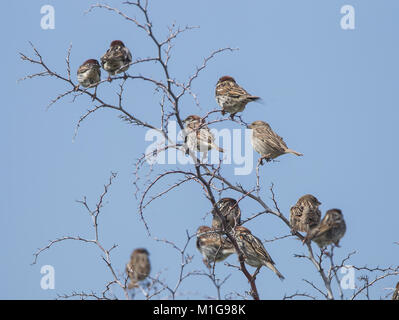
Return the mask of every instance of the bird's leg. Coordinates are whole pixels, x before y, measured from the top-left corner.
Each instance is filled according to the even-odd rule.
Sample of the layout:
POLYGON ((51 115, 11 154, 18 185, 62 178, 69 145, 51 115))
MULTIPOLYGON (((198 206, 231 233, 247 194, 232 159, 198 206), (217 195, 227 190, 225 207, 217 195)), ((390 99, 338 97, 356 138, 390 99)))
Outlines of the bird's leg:
POLYGON ((80 86, 79 82, 74 88, 74 91, 78 91, 80 86))
POLYGON ((230 114, 230 118, 233 122, 234 120, 234 118, 235 114, 230 114))
POLYGON ((323 254, 326 255, 328 257, 330 257, 331 256, 329 252, 328 253, 327 248, 326 246, 322 248, 320 248, 321 253, 321 257, 323 254))
POLYGON ((112 82, 113 78, 112 80, 111 75, 109 72, 108 79, 106 79, 110 82, 112 82))
POLYGON ((253 281, 257 280, 256 279, 256 277, 260 270, 261 266, 257 268, 252 276, 253 281))
POLYGON ((126 72, 124 72, 124 77, 123 75, 124 80, 127 80, 128 78, 128 74, 127 76, 126 72))
POLYGON ((95 88, 94 93, 92 97, 92 100, 93 102, 96 98, 97 86, 95 86, 95 88))
POLYGON ((257 166, 259 166, 263 165, 263 157, 261 157, 258 159, 258 163, 257 166))

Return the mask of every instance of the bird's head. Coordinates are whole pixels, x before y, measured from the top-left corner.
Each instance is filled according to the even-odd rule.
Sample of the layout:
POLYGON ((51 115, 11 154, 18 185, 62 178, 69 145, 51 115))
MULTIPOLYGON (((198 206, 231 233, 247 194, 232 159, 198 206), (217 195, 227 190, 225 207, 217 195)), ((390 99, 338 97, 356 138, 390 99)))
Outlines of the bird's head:
POLYGON ((115 40, 111 42, 110 46, 111 48, 114 47, 123 47, 121 48, 125 47, 124 43, 120 40, 115 40))

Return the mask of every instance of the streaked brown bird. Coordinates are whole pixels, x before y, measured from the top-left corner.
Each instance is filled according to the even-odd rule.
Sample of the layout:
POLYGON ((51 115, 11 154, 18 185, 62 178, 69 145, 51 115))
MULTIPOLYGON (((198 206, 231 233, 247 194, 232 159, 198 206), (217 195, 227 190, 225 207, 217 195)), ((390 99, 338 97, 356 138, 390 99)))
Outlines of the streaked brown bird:
POLYGON ((106 52, 101 58, 101 64, 104 69, 109 73, 109 80, 111 80, 111 75, 116 75, 116 74, 124 72, 128 70, 132 61, 132 55, 129 49, 125 46, 123 42, 119 40, 115 40, 111 42, 110 47, 106 52))
POLYGON ((88 87, 97 83, 100 81, 101 73, 101 68, 99 62, 95 59, 90 59, 86 61, 78 68, 77 73, 77 77, 79 84, 83 86, 84 87, 88 87))
POLYGON ((257 273, 261 267, 265 266, 270 269, 282 280, 284 279, 284 276, 279 272, 275 266, 275 264, 270 255, 269 255, 260 239, 253 235, 250 230, 242 226, 238 226, 233 230, 235 230, 234 235, 238 245, 244 256, 245 261, 248 265, 257 268, 257 273))
POLYGON ((197 230, 197 236, 196 247, 201 253, 203 257, 203 262, 207 267, 211 267, 210 263, 223 261, 232 254, 236 252, 234 247, 232 243, 227 239, 223 237, 220 233, 215 231, 214 229, 207 226, 200 226, 197 230))
MULTIPOLYGON (((101 68, 99 62, 95 59, 90 59, 86 61, 78 68, 77 73, 77 77, 79 84, 74 90, 78 90, 79 86, 80 85, 86 88, 90 86, 93 86, 97 84, 101 79, 101 68)), ((94 100, 96 96, 97 86, 95 86, 95 89, 93 99, 94 100)))
MULTIPOLYGON (((241 211, 236 200, 232 198, 227 198, 227 197, 219 200, 216 204, 216 206, 221 214, 225 218, 227 230, 226 231, 230 230, 236 226, 240 225, 241 221, 241 211)), ((221 230, 223 227, 221 218, 217 214, 215 209, 213 209, 212 214, 213 214, 212 227, 216 230, 221 230)))
POLYGON ((303 154, 288 148, 284 140, 271 129, 270 125, 263 121, 257 120, 247 127, 253 130, 251 140, 254 150, 260 154, 261 158, 259 159, 259 163, 263 165, 263 159, 270 161, 284 154, 289 153, 299 156, 302 156, 303 154))
POLYGON ((235 114, 244 110, 246 106, 249 102, 259 100, 260 97, 251 95, 236 83, 236 81, 230 76, 222 76, 218 81, 216 87, 215 94, 216 100, 218 104, 222 109, 222 114, 223 116, 226 112, 230 113, 231 117, 233 118, 235 114))
POLYGON ((300 197, 296 204, 290 209, 290 224, 293 232, 297 231, 306 232, 317 226, 320 222, 321 218, 321 211, 318 209, 321 204, 316 197, 310 194, 307 194, 301 197, 300 197))
POLYGON ((317 245, 321 248, 333 243, 339 247, 339 241, 344 235, 346 231, 346 226, 341 209, 331 209, 326 212, 326 214, 318 226, 309 231, 303 241, 304 243, 311 240, 317 243, 317 245))
POLYGON ((129 263, 126 266, 126 272, 131 282, 128 285, 128 289, 131 289, 139 286, 137 283, 146 279, 150 273, 151 269, 149 258, 149 254, 147 250, 143 248, 135 249, 131 255, 129 263))
POLYGON ((399 282, 398 282, 395 289, 393 294, 392 296, 392 300, 399 300, 399 282))
POLYGON ((213 148, 220 152, 224 152, 224 150, 215 144, 213 135, 209 129, 204 123, 203 119, 197 115, 190 115, 184 120, 185 126, 184 132, 185 142, 189 150, 193 152, 198 151, 203 153, 203 158, 206 156, 207 152, 213 148))

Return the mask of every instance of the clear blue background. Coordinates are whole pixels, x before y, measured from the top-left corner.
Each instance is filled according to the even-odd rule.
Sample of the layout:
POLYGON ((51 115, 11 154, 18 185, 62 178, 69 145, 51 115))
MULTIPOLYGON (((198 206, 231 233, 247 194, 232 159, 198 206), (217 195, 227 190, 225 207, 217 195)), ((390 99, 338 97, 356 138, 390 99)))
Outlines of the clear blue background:
MULTIPOLYGON (((263 98, 266 103, 249 105, 243 117, 249 122, 260 119, 268 121, 293 149, 305 153, 302 159, 289 155, 262 168, 263 197, 269 200, 268 188, 273 181, 281 210, 286 214, 301 195, 312 192, 322 203, 322 212, 335 206, 343 210, 348 229, 337 252, 337 260, 357 249, 351 263, 358 265, 397 265, 399 256, 398 211, 396 202, 398 194, 398 63, 399 49, 397 36, 399 9, 399 1, 293 1, 272 0, 264 1, 157 1, 149 3, 156 34, 163 37, 172 21, 181 26, 200 25, 200 29, 184 34, 176 41, 170 68, 173 76, 183 82, 212 50, 227 46, 238 47, 239 51, 218 56, 194 84, 203 108, 199 111, 190 97, 182 101, 182 116, 205 112, 216 107, 214 86, 221 75, 229 74, 250 92, 263 98), (354 5, 356 12, 356 30, 347 31, 340 29, 340 7, 346 4, 354 5)), ((135 58, 151 56, 156 52, 145 34, 115 14, 104 10, 83 14, 96 1, 10 1, 1 13, 2 47, 2 99, 1 136, 0 233, 2 249, 0 268, 0 298, 51 299, 60 294, 76 291, 102 291, 106 282, 112 279, 96 247, 73 242, 58 244, 40 256, 36 265, 30 266, 36 248, 45 246, 50 239, 65 235, 93 236, 90 217, 76 201, 86 195, 93 206, 112 170, 119 172, 100 218, 100 232, 105 246, 120 245, 113 251, 112 260, 117 272, 122 272, 133 248, 144 246, 151 252, 153 275, 162 271, 162 278, 173 286, 177 278, 179 255, 173 249, 148 237, 138 216, 133 173, 135 160, 149 144, 144 141, 145 130, 122 123, 114 112, 103 109, 84 123, 74 143, 72 139, 78 118, 92 105, 88 98, 80 98, 74 104, 69 97, 46 111, 46 105, 57 95, 69 87, 56 79, 42 78, 17 84, 15 80, 40 69, 19 59, 18 51, 31 55, 30 40, 38 48, 49 66, 65 74, 65 58, 69 43, 73 44, 71 60, 73 76, 80 63, 89 58, 99 58, 106 50, 111 40, 120 39, 131 49, 135 58), (40 268, 47 264, 54 266, 56 274, 56 290, 42 290, 40 268), (55 6, 55 30, 42 30, 40 9, 45 3, 55 6)), ((154 236, 184 244, 186 229, 192 234, 200 224, 210 224, 210 204, 204 197, 198 184, 192 183, 152 204, 145 213, 154 236)), ((265 245, 286 279, 283 283, 267 269, 263 269, 256 282, 262 299, 278 299, 298 291, 317 294, 301 279, 306 278, 320 286, 321 282, 311 263, 292 256, 306 251, 297 240, 290 238, 265 245)), ((150 85, 131 81, 126 94, 126 108, 144 120, 156 122, 159 116, 158 99, 150 85)), ((265 215, 247 225, 261 240, 288 234, 287 228, 277 217, 265 215)), ((183 283, 180 297, 201 299, 215 294, 211 281, 196 275, 183 283)), ((222 295, 248 289, 247 281, 240 272, 220 264, 217 268, 217 275, 233 274, 222 289, 222 295)), ((384 296, 399 281, 397 277, 381 281, 371 292, 372 299, 384 296)), ((255 175, 236 177, 232 175, 233 166, 226 166, 227 176, 247 187, 255 183, 255 175)), ((187 270, 205 269, 192 240, 187 251, 195 256, 187 270)), ((244 218, 261 209, 254 203, 245 199, 241 205, 244 218)), ((149 63, 129 72, 157 75, 161 70, 149 63)), ((132 16, 142 17, 133 7, 123 6, 120 1, 107 1, 109 5, 123 8, 132 16)), ((116 82, 100 93, 111 101, 116 101, 116 82)), ((227 261, 237 263, 233 255, 227 261)))

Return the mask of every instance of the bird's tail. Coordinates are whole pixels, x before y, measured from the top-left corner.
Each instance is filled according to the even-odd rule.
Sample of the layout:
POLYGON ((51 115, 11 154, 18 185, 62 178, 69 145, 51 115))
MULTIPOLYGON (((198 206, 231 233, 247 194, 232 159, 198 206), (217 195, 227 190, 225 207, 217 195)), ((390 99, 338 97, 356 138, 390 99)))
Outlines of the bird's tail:
POLYGON ((271 262, 267 262, 266 265, 266 266, 274 272, 280 279, 280 280, 284 280, 285 278, 277 269, 271 262))
POLYGON ((250 96, 247 98, 251 101, 254 101, 262 99, 261 98, 257 96, 250 96))
POLYGON ((288 153, 295 154, 293 155, 299 156, 303 156, 303 154, 291 149, 286 149, 285 152, 288 153))

